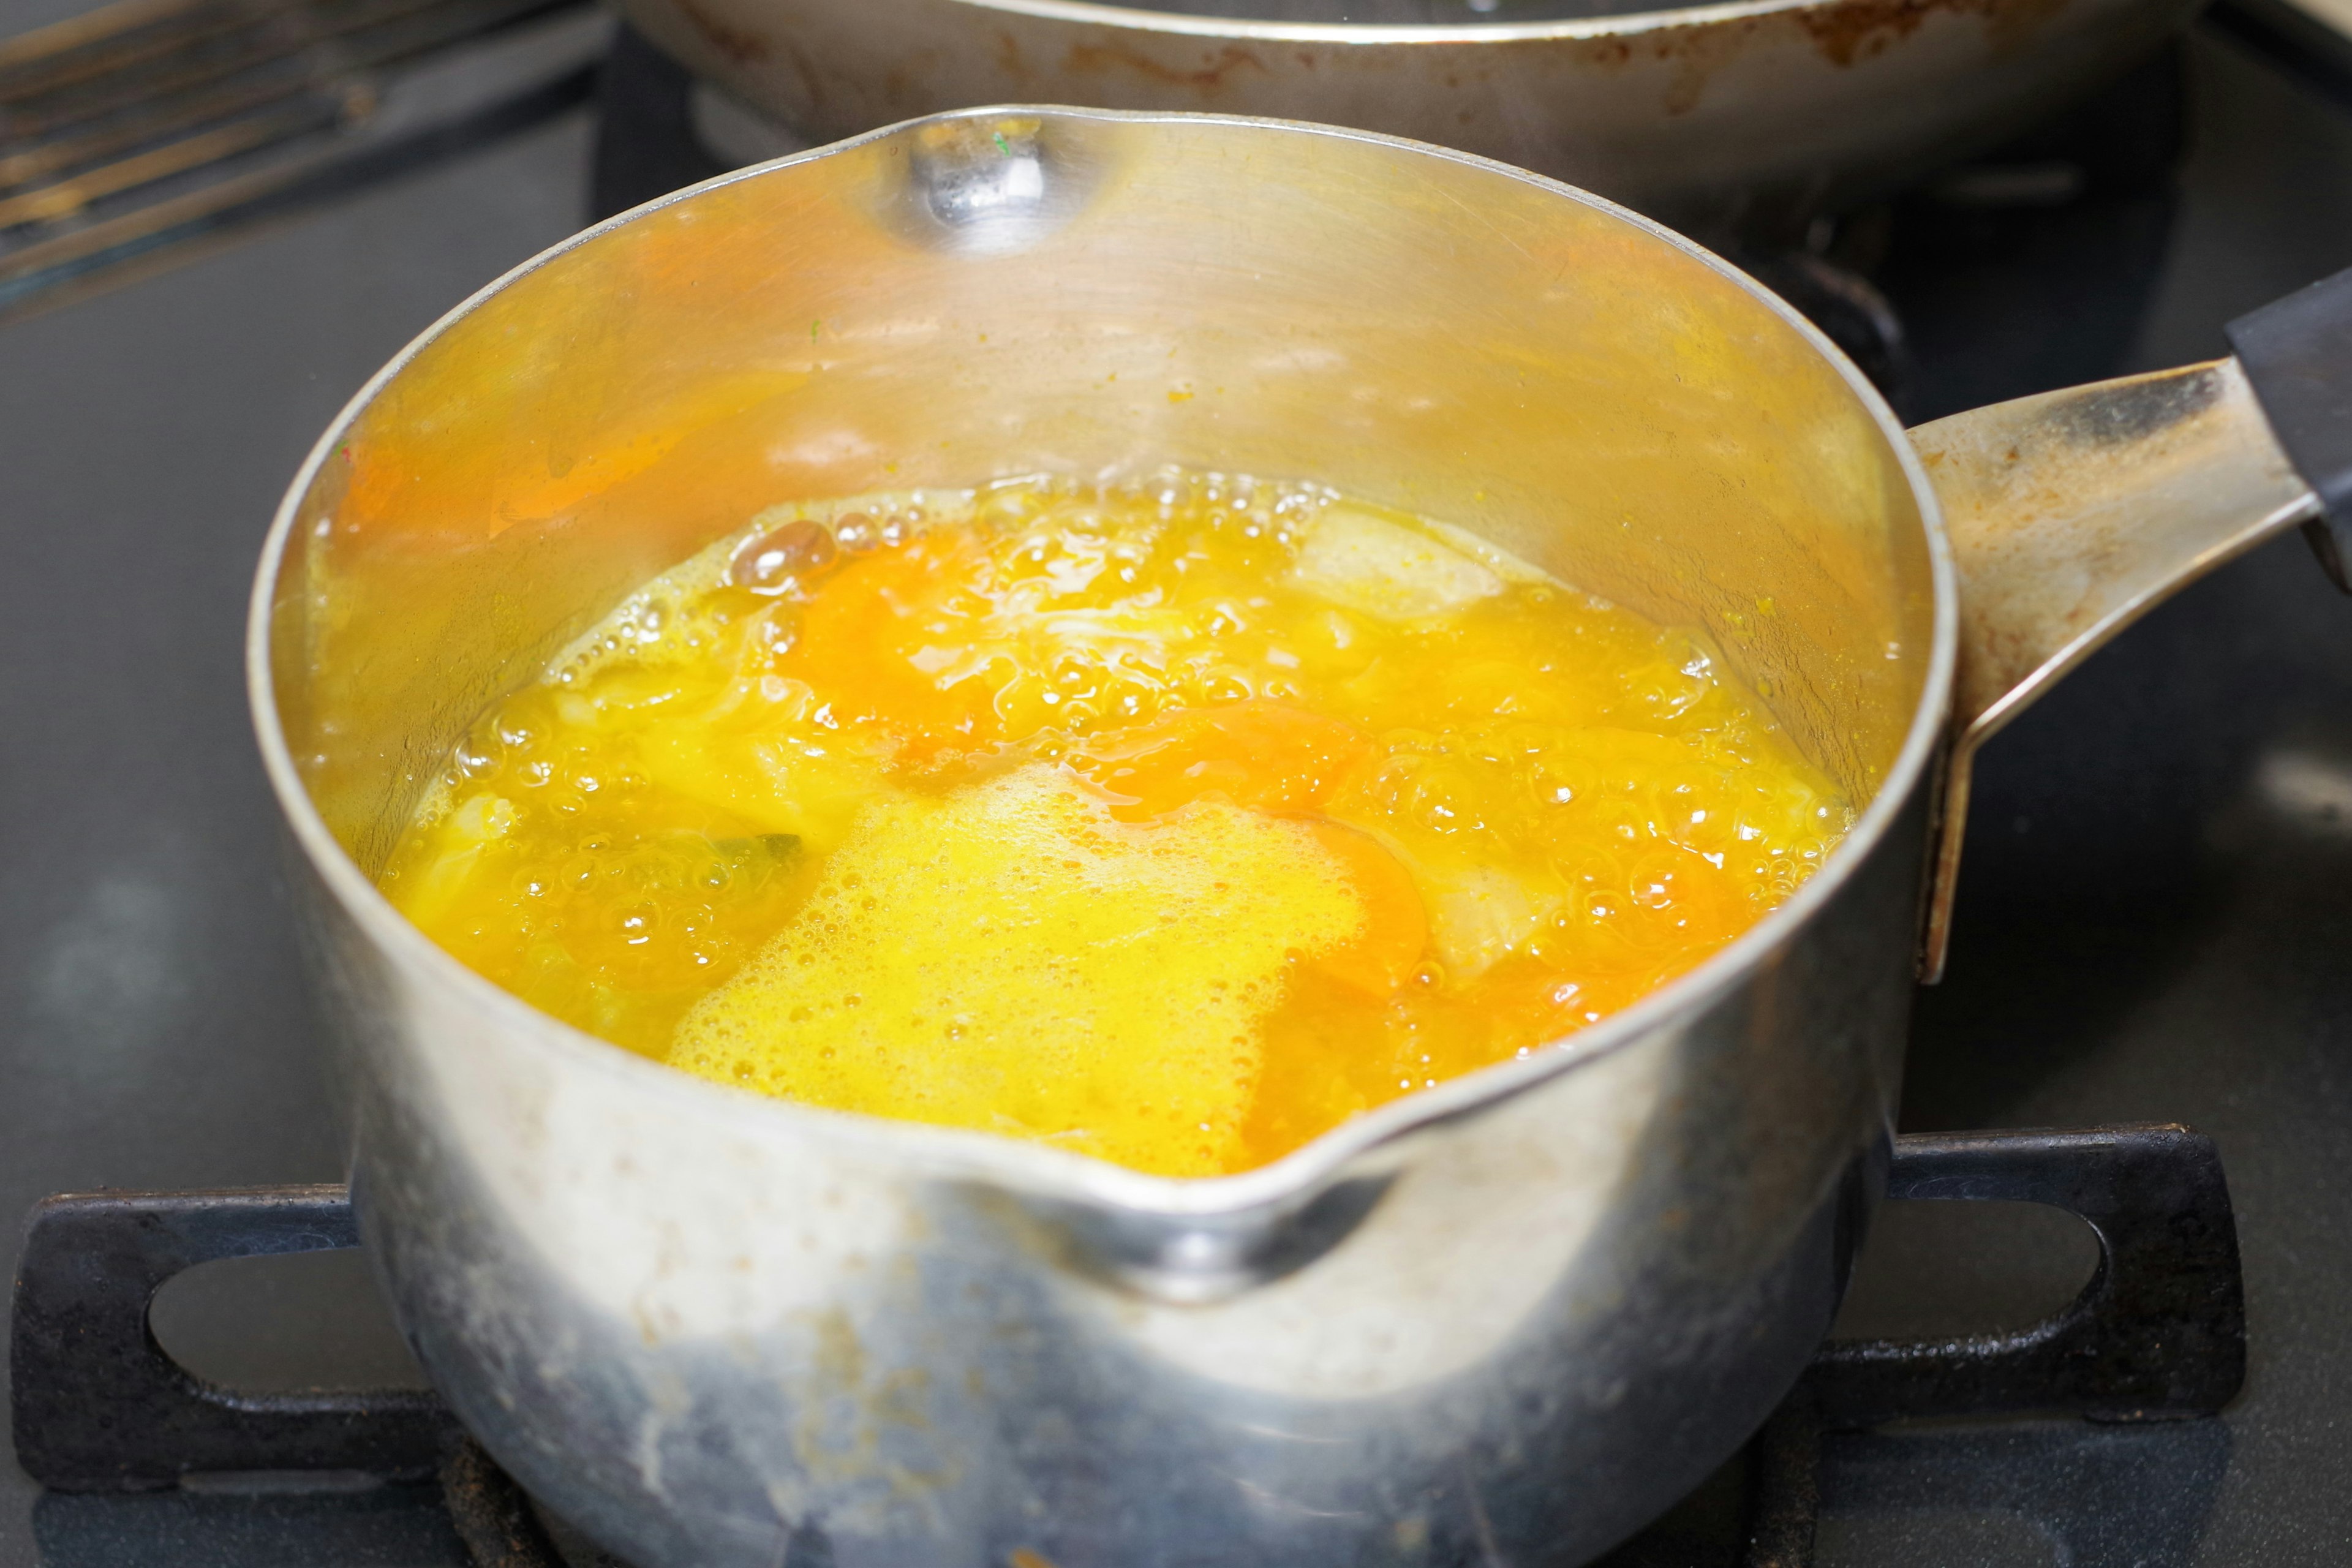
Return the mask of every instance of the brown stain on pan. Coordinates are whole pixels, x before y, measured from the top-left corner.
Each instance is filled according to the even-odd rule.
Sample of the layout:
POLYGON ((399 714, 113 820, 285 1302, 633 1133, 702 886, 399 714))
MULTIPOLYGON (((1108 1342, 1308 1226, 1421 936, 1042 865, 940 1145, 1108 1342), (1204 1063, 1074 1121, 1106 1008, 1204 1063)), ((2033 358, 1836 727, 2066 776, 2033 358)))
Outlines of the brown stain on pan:
POLYGON ((1229 75, 1244 68, 1266 76, 1272 74, 1253 51, 1237 45, 1226 45, 1215 51, 1199 69, 1188 70, 1154 59, 1125 45, 1109 42, 1073 43, 1065 58, 1064 70, 1075 75, 1104 75, 1121 69, 1170 87, 1188 87, 1208 94, 1223 87, 1229 75))
POLYGON ((1792 14, 1823 56, 1838 66, 1848 67, 1877 56, 1916 31, 1929 16, 1941 13, 1983 17, 1996 56, 2013 54, 2065 6, 2067 0, 1846 0, 1843 3, 1803 10, 1792 14))
POLYGON ((1744 17, 1693 27, 1676 29, 1674 35, 1656 37, 1653 41, 1654 54, 1675 67, 1662 104, 1666 114, 1673 118, 1687 114, 1696 108, 1709 80, 1718 69, 1751 47, 1759 29, 1758 18, 1744 17))
POLYGON ((675 0, 678 10, 724 58, 739 65, 766 60, 772 55, 772 45, 761 35, 738 27, 715 16, 698 0, 675 0))
POLYGON ((1713 75, 1725 65, 1769 38, 1786 24, 1779 15, 1762 17, 1748 16, 1664 26, 1635 35, 1604 35, 1560 42, 1579 70, 1612 75, 1637 68, 1666 68, 1667 73, 1661 108, 1670 118, 1687 114, 1697 107, 1713 75))
POLYGON ((2116 613, 2124 584, 2159 579, 2168 544, 2150 543, 2144 517, 2116 500, 2147 485, 2147 476, 2189 472, 2228 446, 2227 384, 2219 369, 2208 364, 2043 395, 2004 420, 1976 416, 1925 426, 1914 441, 1947 513, 1962 585, 1963 637, 1955 712, 1970 721, 2027 681, 2057 653, 2116 613))
POLYGON ((1792 30, 1835 67, 1849 68, 1881 56, 1916 32, 1930 17, 1942 14, 1982 19, 1995 58, 2015 54, 2067 5, 2071 0, 1831 0, 1827 3, 1766 16, 1673 25, 1636 36, 1607 35, 1579 40, 1572 51, 1580 68, 1605 73, 1663 66, 1670 69, 1661 107, 1669 117, 1686 115, 1697 107, 1713 76, 1727 64, 1755 49, 1787 42, 1792 30))
POLYGON ((1031 78, 1030 69, 1022 53, 1018 41, 1010 31, 1000 29, 995 33, 997 63, 1001 71, 1009 79, 1025 86, 1031 78))

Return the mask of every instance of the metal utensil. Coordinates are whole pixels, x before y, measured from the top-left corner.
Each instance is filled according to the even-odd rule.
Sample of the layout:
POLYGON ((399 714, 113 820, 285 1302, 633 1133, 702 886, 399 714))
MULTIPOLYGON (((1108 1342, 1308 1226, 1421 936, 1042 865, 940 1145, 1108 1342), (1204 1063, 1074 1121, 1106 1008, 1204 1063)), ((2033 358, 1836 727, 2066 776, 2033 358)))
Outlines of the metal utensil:
MULTIPOLYGON (((1782 1396, 1829 1326, 1856 1239, 1882 1190, 1924 907, 1948 897, 1957 840, 1923 887, 1933 833, 1974 740, 2165 591, 2319 509, 2234 361, 2074 390, 1903 432, 1858 372, 1778 299, 1685 239, 1594 197, 1490 162, 1360 132, 1241 120, 1012 108, 923 121, 714 182, 588 232, 488 289, 385 368, 320 441, 280 510, 256 584, 249 666, 262 749, 294 837, 352 1089, 360 1226, 422 1363, 499 1464, 606 1545, 642 1565, 896 1564, 1577 1562, 1608 1546, 1720 1462, 1782 1396), (461 968, 393 912, 369 879, 468 721, 635 586, 772 500, 1168 461, 1323 480, 1470 528, 1558 575, 1662 621, 1704 627, 1802 748, 1865 809, 1832 860, 1788 902, 1688 976, 1559 1046, 1394 1102, 1256 1172, 1205 1182, 1158 1179, 1036 1145, 772 1102, 685 1077, 558 1025, 461 968)), ((2341 391, 2348 352, 2255 366, 2282 429, 2341 391)), ((2343 284, 2298 306, 2304 324, 2352 321, 2343 284)), ((2297 454, 2328 468, 2326 421, 2297 454)))

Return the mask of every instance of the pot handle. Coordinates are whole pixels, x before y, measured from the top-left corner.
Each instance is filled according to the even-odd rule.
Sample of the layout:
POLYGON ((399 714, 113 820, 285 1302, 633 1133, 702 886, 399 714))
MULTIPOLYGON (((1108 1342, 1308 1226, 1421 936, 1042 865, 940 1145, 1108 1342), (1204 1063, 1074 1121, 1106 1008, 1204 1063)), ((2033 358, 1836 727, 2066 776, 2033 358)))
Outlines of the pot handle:
POLYGON ((2228 332, 2236 358, 2062 390, 1985 407, 1918 426, 1908 433, 1941 502, 1960 588, 1958 659, 1949 731, 1936 807, 1919 964, 1924 984, 1942 977, 1976 749, 2068 671, 2141 615, 2183 586, 2290 526, 2303 522, 2329 576, 2352 590, 2352 271, 2345 272, 2231 323, 2228 332))

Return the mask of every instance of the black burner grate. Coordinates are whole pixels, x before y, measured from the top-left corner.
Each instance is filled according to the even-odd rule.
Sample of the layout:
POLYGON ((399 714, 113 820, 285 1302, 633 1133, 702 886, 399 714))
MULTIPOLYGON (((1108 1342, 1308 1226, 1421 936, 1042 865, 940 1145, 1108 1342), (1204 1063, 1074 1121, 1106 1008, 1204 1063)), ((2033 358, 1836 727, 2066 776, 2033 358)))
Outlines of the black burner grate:
MULTIPOLYGON (((2131 1126, 2081 1131, 2008 1131, 1896 1139, 1887 1192, 1891 1199, 2032 1202, 2072 1211, 2097 1234, 2102 1259, 2089 1284, 2065 1310, 2020 1331, 1932 1341, 1832 1341, 1751 1447, 1748 1568, 1802 1568, 1812 1560, 1823 1435, 1914 1419, 2052 1412, 2119 1423, 2212 1415, 2238 1392, 2246 1364, 2242 1293, 2233 1219, 2219 1158, 2210 1139, 2178 1126, 2131 1126)), ((172 1275, 209 1259, 350 1247, 359 1241, 345 1188, 298 1187, 210 1193, 63 1194, 35 1208, 16 1287, 11 1342, 15 1438, 20 1464, 45 1485, 69 1492, 164 1489, 209 1472, 351 1470, 406 1481, 437 1474, 454 1523, 480 1568, 547 1568, 593 1549, 559 1549, 529 1500, 429 1394, 407 1390, 249 1395, 203 1383, 169 1358, 147 1324, 152 1296, 172 1275)))

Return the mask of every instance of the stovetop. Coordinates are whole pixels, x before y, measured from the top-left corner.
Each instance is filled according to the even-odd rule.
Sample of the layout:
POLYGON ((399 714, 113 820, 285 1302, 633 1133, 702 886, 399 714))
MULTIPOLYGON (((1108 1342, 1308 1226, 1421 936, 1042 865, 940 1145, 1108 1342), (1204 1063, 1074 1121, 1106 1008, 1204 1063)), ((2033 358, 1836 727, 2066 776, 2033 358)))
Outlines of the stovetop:
MULTIPOLYGON (((278 875, 276 828, 244 717, 239 653, 246 586, 269 512, 310 440, 379 363, 480 282, 568 233, 628 181, 665 178, 577 113, 141 283, 0 330, 0 1224, 55 1190, 333 1182, 341 1163, 278 875)), ((2193 587, 2096 657, 1983 752, 1949 980, 1920 996, 1903 1119, 1905 1131, 2182 1121, 2216 1138, 2237 1206, 2252 1356, 2245 1391, 2221 1419, 2131 1426, 2062 1421, 1960 1423, 1829 1440, 1819 1558, 1823 1567, 2336 1563, 2352 1537, 2352 613, 2290 538, 2193 587)), ((2182 51, 2183 99, 2141 85, 1993 171, 1822 230, 1820 257, 1873 278, 1906 324, 1906 412, 1917 419, 2076 379, 2221 354, 2223 321, 2352 261, 2352 115, 2217 31, 2200 29, 2182 51), (2091 184, 2043 212, 2015 205, 2064 163, 2091 184), (2130 153, 2178 133, 2188 147, 2177 181, 2130 153), (2124 127, 2113 156, 2096 152, 2095 126, 2124 127)), ((464 1551, 434 1490, 263 1479, 130 1497, 47 1494, 0 1466, 0 1565, 463 1564, 464 1551)), ((352 1252, 200 1268, 166 1289, 154 1320, 163 1341, 197 1370, 249 1387, 417 1381, 352 1252)), ((2025 1321, 2071 1296, 2095 1256, 2079 1224, 2030 1205, 1891 1205, 1867 1247, 1842 1332, 1962 1332, 2025 1321)), ((1611 1561, 1614 1568, 1690 1568, 1732 1560, 1740 1479, 1731 1468, 1611 1561)), ((16 0, 0 33, 47 19, 16 0)))

